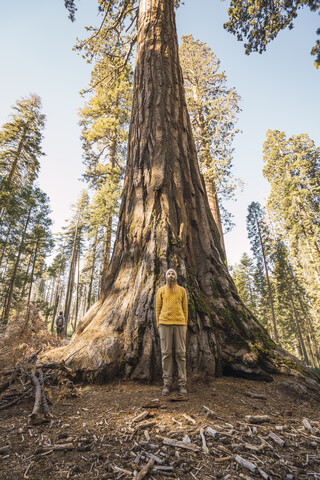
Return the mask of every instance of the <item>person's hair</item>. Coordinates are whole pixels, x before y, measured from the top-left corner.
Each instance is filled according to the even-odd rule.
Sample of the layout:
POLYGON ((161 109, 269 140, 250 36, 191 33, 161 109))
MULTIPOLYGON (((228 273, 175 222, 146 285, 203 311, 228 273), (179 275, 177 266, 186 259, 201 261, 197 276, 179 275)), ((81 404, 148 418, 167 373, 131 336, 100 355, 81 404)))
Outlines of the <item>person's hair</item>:
POLYGON ((171 271, 173 271, 175 274, 177 278, 177 273, 173 268, 169 268, 166 273, 166 278, 167 276, 167 274, 171 271))
POLYGON ((63 315, 63 311, 60 311, 59 314, 62 315, 63 315))

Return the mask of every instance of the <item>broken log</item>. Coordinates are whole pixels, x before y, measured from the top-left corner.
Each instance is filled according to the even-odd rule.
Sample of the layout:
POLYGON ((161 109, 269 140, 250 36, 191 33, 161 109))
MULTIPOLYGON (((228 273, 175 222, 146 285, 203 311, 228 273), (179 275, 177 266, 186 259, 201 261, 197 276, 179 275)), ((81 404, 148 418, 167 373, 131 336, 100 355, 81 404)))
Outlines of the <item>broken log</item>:
POLYGON ((35 398, 33 410, 31 414, 29 416, 31 420, 31 423, 36 423, 39 419, 40 410, 41 402, 41 388, 40 383, 34 372, 31 372, 30 377, 35 389, 35 398))
POLYGON ((258 424, 270 422, 270 418, 268 415, 264 415, 256 416, 248 415, 245 417, 248 422, 252 424, 258 424))
POLYGON ((163 440, 163 444, 165 445, 182 448, 194 451, 195 452, 199 452, 201 448, 196 445, 191 443, 187 443, 182 441, 178 441, 170 438, 164 438, 163 440))
POLYGON ((258 467, 251 462, 245 459, 238 455, 237 454, 234 458, 235 461, 240 465, 244 467, 248 470, 253 473, 256 473, 258 469, 258 467))
POLYGON ((280 446, 283 447, 285 445, 285 441, 282 439, 277 435, 271 431, 270 431, 268 436, 276 443, 280 446))
POLYGON ((149 412, 148 411, 144 411, 132 420, 134 422, 139 422, 145 418, 149 415, 149 412))
POLYGON ((41 391, 41 397, 42 407, 45 418, 51 418, 54 416, 50 413, 49 409, 45 393, 44 388, 44 378, 42 369, 39 369, 38 374, 39 372, 39 379, 41 391))
POLYGON ((134 480, 142 480, 151 470, 155 462, 155 458, 153 456, 148 462, 141 470, 141 471, 136 474, 134 478, 134 480))
POLYGON ((207 455, 209 454, 209 450, 207 446, 204 433, 204 429, 202 427, 200 430, 200 435, 202 442, 202 451, 207 455))

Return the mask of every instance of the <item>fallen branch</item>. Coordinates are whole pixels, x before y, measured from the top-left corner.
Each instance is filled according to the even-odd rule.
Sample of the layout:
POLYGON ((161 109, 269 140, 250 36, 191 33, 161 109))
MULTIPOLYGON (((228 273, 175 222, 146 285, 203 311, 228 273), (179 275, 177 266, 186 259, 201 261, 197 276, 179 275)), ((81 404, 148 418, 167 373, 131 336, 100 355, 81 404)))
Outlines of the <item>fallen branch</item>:
POLYGON ((194 452, 198 452, 201 450, 200 449, 197 445, 190 443, 183 442, 168 438, 164 438, 163 440, 163 444, 165 445, 182 448, 194 451, 194 452))
POLYGON ((66 443, 64 444, 59 444, 47 446, 41 446, 36 449, 35 454, 41 454, 45 452, 58 451, 66 451, 73 450, 75 447, 73 443, 66 443))
POLYGON ((41 388, 40 383, 34 372, 30 373, 30 377, 35 389, 35 398, 33 410, 29 417, 30 417, 31 421, 32 424, 36 423, 39 419, 40 410, 41 402, 41 388))
POLYGON ((148 462, 141 470, 141 471, 136 474, 134 478, 134 480, 142 480, 151 470, 155 462, 155 458, 153 456, 148 462))
POLYGON ((41 391, 41 397, 42 407, 45 418, 51 418, 53 417, 49 410, 49 409, 45 393, 44 388, 44 379, 43 372, 40 368, 39 371, 39 379, 41 391))
POLYGON ((266 415, 257 416, 253 416, 250 415, 246 416, 246 419, 249 423, 254 424, 259 424, 263 423, 270 422, 270 417, 266 415))
POLYGON ((246 460, 238 455, 237 454, 234 458, 237 463, 242 466, 249 470, 250 472, 255 473, 257 472, 258 468, 258 467, 251 462, 247 460, 246 460))

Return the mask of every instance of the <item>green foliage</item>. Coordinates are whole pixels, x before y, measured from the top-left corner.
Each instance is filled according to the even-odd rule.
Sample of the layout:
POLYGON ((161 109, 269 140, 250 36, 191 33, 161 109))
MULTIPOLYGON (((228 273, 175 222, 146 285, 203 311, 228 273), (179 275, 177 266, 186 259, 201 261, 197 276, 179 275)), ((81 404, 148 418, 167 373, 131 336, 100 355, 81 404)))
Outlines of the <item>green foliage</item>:
POLYGON ((265 165, 263 173, 270 183, 271 189, 268 204, 279 233, 285 238, 289 246, 291 261, 295 269, 306 284, 313 287, 309 290, 311 297, 320 299, 319 295, 320 279, 320 248, 319 244, 320 228, 320 178, 319 174, 320 164, 320 148, 315 146, 314 142, 304 133, 287 139, 284 132, 274 131, 267 131, 267 141, 264 144, 264 159, 265 165))
POLYGON ((40 159, 44 154, 41 149, 42 133, 45 122, 45 117, 41 112, 41 100, 36 94, 29 97, 18 100, 14 106, 12 107, 13 111, 9 122, 5 123, 0 131, 0 199, 1 219, 8 208, 12 212, 17 208, 20 201, 20 192, 24 189, 28 189, 33 183, 38 176, 40 165, 40 159))
MULTIPOLYGON (((194 40, 192 35, 182 36, 182 41, 179 51, 179 56, 184 78, 186 98, 195 140, 201 170, 204 175, 205 181, 213 184, 219 198, 228 199, 234 196, 236 188, 242 183, 232 175, 232 164, 233 148, 232 144, 235 136, 239 131, 235 126, 240 109, 239 105, 240 99, 234 88, 227 87, 227 78, 225 72, 220 71, 220 61, 206 44, 198 40, 194 40)), ((229 213, 222 208, 224 224, 227 229, 233 225, 229 213)))
POLYGON ((19 215, 14 217, 10 216, 7 211, 4 218, 5 222, 0 237, 0 270, 1 274, 0 289, 0 295, 2 306, 2 320, 7 322, 12 314, 30 302, 32 288, 42 278, 45 268, 45 259, 50 254, 53 244, 50 228, 51 224, 49 203, 47 195, 38 188, 34 187, 20 193, 19 215))
MULTIPOLYGON (((266 46, 271 40, 275 39, 280 31, 286 28, 292 29, 294 25, 294 20, 297 16, 299 11, 302 7, 309 7, 311 11, 317 12, 320 7, 320 0, 273 0, 269 2, 263 2, 259 0, 231 0, 230 6, 228 10, 229 20, 224 26, 228 31, 236 35, 239 41, 246 40, 245 47, 246 55, 255 51, 261 53, 266 50, 266 46)), ((314 64, 317 69, 320 65, 320 40, 317 40, 315 45, 310 52, 315 58, 314 64)), ((320 34, 320 29, 315 33, 320 34)))
POLYGON ((254 314, 257 310, 257 296, 255 282, 255 268, 253 260, 244 252, 238 265, 236 264, 232 271, 232 276, 238 291, 239 295, 243 301, 254 314))

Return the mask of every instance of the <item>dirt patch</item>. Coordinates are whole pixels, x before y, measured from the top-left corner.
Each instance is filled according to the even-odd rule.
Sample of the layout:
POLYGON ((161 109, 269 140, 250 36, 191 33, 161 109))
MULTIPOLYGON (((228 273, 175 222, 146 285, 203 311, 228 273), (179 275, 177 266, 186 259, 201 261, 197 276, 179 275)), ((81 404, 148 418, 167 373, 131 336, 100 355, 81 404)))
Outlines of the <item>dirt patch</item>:
POLYGON ((319 403, 311 393, 309 397, 297 395, 297 390, 288 387, 293 380, 279 375, 273 383, 256 382, 237 378, 225 377, 206 382, 190 382, 188 398, 180 402, 175 391, 168 397, 161 397, 161 385, 149 385, 120 381, 101 386, 93 385, 78 385, 65 396, 60 386, 50 387, 51 409, 55 417, 49 422, 34 426, 28 423, 34 400, 31 395, 22 399, 21 403, 1 412, 0 467, 0 478, 8 480, 15 479, 41 480, 46 479, 124 479, 131 478, 152 458, 156 458, 154 464, 145 478, 162 479, 237 479, 241 478, 320 479, 320 436, 319 403), (248 415, 270 417, 265 423, 253 424, 247 419, 248 415), (280 446, 270 436, 270 432, 285 442, 280 446), (252 463, 251 467, 241 465, 240 458, 252 463), (148 412, 142 420, 134 421, 142 412, 148 412), (168 445, 172 441, 183 442, 182 446, 168 445), (188 444, 194 446, 195 451, 186 448, 188 444), (206 450, 200 432, 206 443, 206 450), (308 420, 310 429, 304 419, 308 420))

